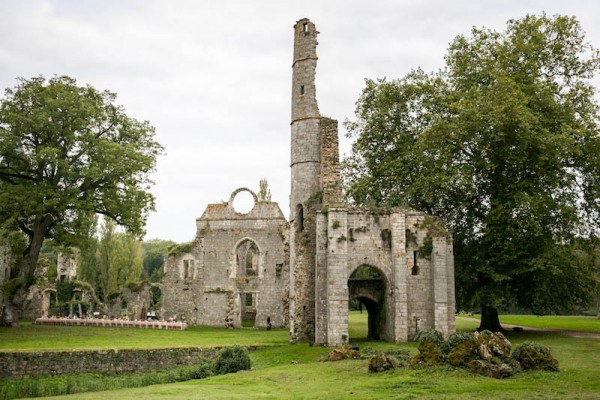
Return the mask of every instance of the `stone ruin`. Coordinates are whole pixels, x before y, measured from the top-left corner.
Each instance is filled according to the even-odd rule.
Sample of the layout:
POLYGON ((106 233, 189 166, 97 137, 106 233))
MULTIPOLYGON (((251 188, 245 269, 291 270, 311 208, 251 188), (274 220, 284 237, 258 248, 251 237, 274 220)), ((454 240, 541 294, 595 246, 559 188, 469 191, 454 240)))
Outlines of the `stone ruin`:
POLYGON ((276 202, 259 202, 252 190, 241 188, 233 193, 229 202, 209 205, 201 218, 197 219, 197 235, 190 249, 168 257, 164 267, 162 314, 184 319, 191 324, 220 326, 229 318, 238 326, 266 327, 268 317, 275 327, 289 326, 291 342, 309 342, 333 346, 349 342, 348 317, 349 301, 355 299, 361 302, 368 312, 369 337, 397 342, 408 341, 418 329, 434 328, 446 335, 454 331, 454 273, 452 239, 438 219, 415 210, 400 208, 374 210, 348 206, 344 201, 341 189, 337 121, 321 116, 316 99, 317 29, 311 21, 302 18, 294 27, 294 46, 292 88, 290 220, 288 225, 276 202), (255 199, 254 208, 246 214, 236 212, 232 205, 234 198, 240 191, 249 191, 255 199))
POLYGON ((259 201, 255 193, 245 187, 232 192, 229 202, 209 205, 201 217, 196 220, 197 236, 188 252, 170 255, 165 262, 161 313, 162 317, 182 319, 193 325, 224 326, 225 319, 232 320, 234 326, 247 326, 266 327, 268 319, 273 327, 283 327, 287 325, 288 269, 286 243, 288 224, 276 202, 259 201), (238 213, 233 206, 234 199, 241 192, 249 192, 254 200, 254 207, 246 213, 238 213))
MULTIPOLYGON (((126 290, 105 304, 103 312, 112 317, 125 316, 130 319, 144 319, 152 307, 150 294, 153 289, 161 291, 160 318, 184 321, 191 325, 223 326, 227 324, 265 328, 269 323, 274 327, 289 327, 291 342, 307 342, 333 346, 349 343, 348 314, 350 300, 359 301, 368 312, 368 333, 370 338, 398 342, 408 341, 419 330, 432 327, 447 336, 455 330, 454 264, 452 238, 437 218, 407 208, 373 209, 349 206, 344 201, 341 188, 337 121, 321 116, 316 99, 317 29, 309 19, 302 19, 294 25, 291 124, 291 187, 289 224, 275 202, 259 200, 254 192, 244 187, 234 191, 228 202, 208 205, 202 216, 196 220, 197 236, 189 246, 179 246, 165 259, 163 284, 145 284, 126 290), (246 213, 237 212, 233 206, 234 198, 241 192, 249 192, 254 200, 254 207, 246 213)), ((68 257, 59 268, 59 280, 75 280, 73 263, 68 257)), ((0 251, 0 279, 9 263, 0 251)), ((46 305, 37 307, 46 309, 52 291, 50 287, 41 293, 46 305)))

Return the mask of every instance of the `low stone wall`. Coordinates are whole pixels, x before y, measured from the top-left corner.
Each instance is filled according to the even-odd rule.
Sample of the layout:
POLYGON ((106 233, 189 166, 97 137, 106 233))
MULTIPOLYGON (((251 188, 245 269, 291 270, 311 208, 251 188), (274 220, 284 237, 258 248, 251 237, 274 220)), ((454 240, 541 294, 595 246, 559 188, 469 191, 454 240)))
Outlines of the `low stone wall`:
POLYGON ((177 367, 197 364, 214 358, 219 348, 204 349, 193 347, 191 348, 139 349, 131 349, 88 351, 42 352, 0 352, 0 379, 9 379, 45 376, 58 376, 67 374, 86 373, 105 373, 112 374, 138 372, 169 369, 177 367))

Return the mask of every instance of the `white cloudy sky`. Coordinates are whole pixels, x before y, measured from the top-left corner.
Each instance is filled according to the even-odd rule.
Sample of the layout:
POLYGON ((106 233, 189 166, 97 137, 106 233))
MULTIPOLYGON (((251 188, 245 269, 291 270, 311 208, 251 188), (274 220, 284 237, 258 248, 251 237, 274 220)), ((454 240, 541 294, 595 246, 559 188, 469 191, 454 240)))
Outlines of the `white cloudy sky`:
POLYGON ((321 114, 340 120, 342 152, 349 152, 350 142, 344 136, 342 121, 353 116, 355 102, 366 78, 399 78, 418 66, 427 71, 440 69, 448 45, 456 35, 468 33, 473 25, 502 30, 507 20, 521 17, 528 13, 566 14, 578 16, 589 41, 600 48, 600 1, 571 0, 549 1, 505 0, 501 1, 333 0, 197 1, 101 0, 0 0, 0 88, 14 87, 16 77, 68 75, 77 79, 79 83, 114 91, 130 116, 140 120, 149 120, 156 128, 158 141, 166 147, 167 154, 159 159, 153 190, 156 197, 156 211, 149 218, 146 237, 186 241, 195 236, 195 219, 201 215, 207 204, 227 200, 234 189, 244 186, 257 190, 259 178, 268 178, 274 199, 279 203, 285 215, 289 214, 289 138, 292 41, 292 25, 304 16, 310 18, 320 31, 318 52, 317 93, 321 114))

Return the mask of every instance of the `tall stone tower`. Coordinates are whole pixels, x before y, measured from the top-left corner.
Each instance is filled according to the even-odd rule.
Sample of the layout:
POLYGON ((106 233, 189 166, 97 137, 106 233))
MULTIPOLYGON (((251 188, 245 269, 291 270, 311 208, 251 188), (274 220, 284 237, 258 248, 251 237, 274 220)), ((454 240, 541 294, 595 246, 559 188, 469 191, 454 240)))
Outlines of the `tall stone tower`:
POLYGON ((294 27, 294 41, 291 122, 291 145, 290 248, 290 328, 291 342, 314 341, 314 328, 315 314, 314 310, 315 288, 314 282, 315 276, 314 266, 316 239, 316 224, 315 211, 320 208, 321 200, 320 178, 321 162, 320 116, 316 98, 315 78, 317 61, 316 50, 318 33, 314 24, 305 18, 298 21, 294 27))

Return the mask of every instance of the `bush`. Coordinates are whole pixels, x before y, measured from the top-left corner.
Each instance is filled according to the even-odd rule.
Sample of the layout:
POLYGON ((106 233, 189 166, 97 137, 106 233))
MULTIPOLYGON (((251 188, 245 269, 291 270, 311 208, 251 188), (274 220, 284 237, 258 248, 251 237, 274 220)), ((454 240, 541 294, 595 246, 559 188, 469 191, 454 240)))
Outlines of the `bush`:
POLYGON ((559 365, 557 360, 552 356, 549 348, 542 345, 530 342, 524 342, 515 349, 512 356, 521 366, 525 370, 533 369, 534 370, 559 371, 559 365))
POLYGON ((251 361, 246 350, 244 348, 237 346, 222 349, 217 355, 213 365, 213 371, 215 375, 233 373, 242 370, 249 370, 251 367, 251 361))
POLYGON ((208 377, 212 375, 212 371, 211 364, 208 362, 200 364, 193 366, 190 370, 189 375, 189 379, 202 379, 208 377))

